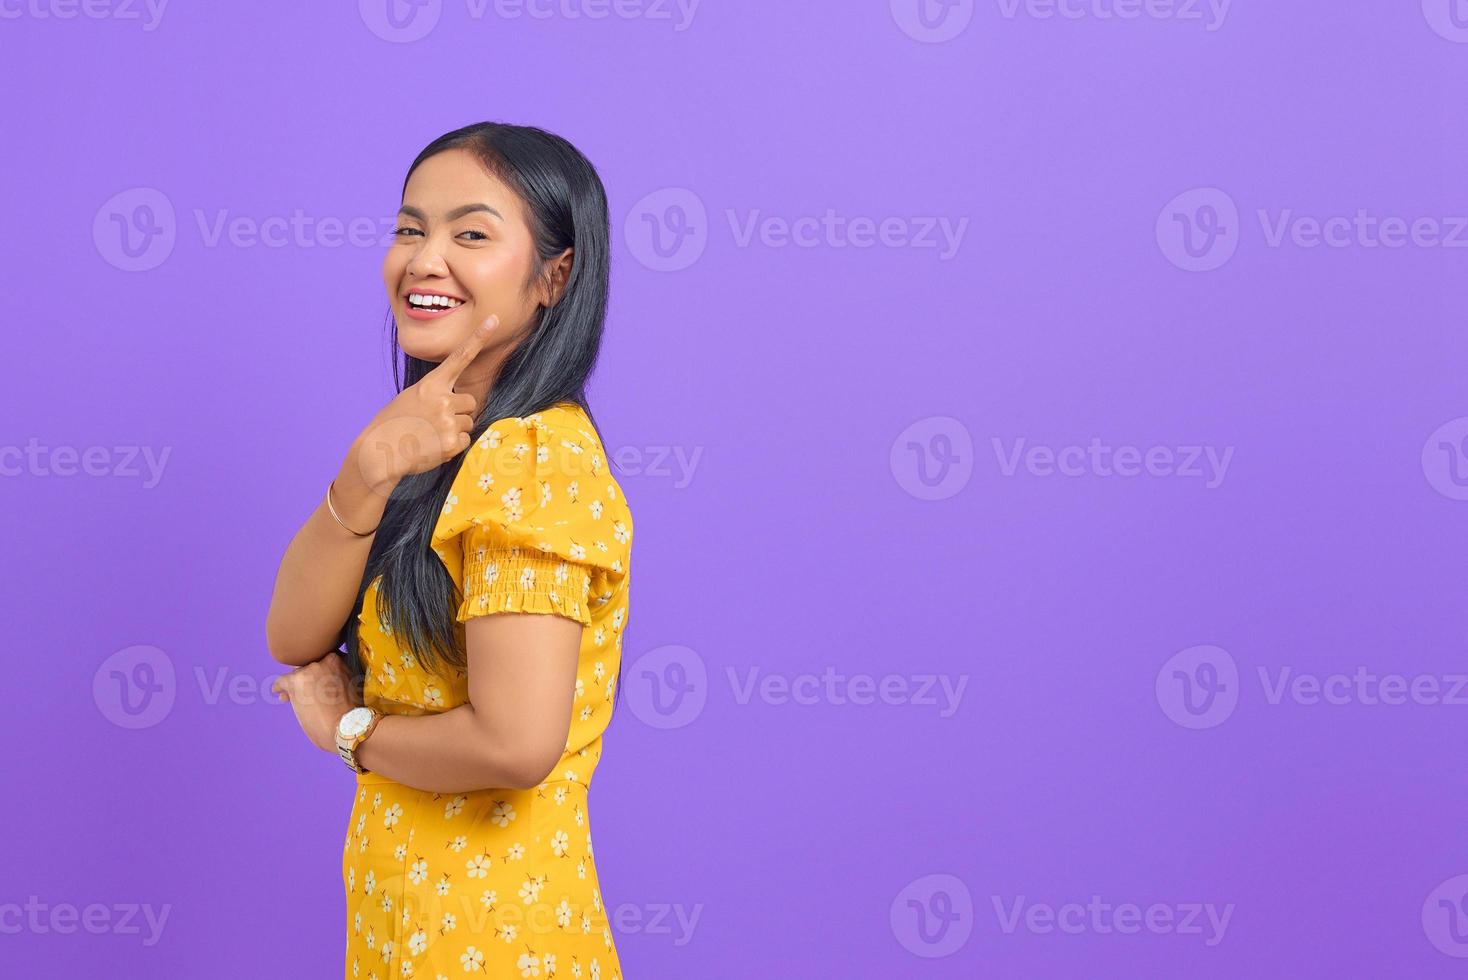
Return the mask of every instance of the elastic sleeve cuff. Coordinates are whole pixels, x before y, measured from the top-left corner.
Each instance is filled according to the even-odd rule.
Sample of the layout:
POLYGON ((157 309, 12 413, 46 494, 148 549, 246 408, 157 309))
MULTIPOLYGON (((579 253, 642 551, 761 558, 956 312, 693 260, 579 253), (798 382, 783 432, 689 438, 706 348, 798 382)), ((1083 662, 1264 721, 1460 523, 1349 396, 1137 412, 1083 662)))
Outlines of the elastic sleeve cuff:
POLYGON ((589 605, 590 571, 585 567, 558 557, 537 555, 516 547, 498 549, 484 548, 481 555, 466 557, 464 568, 463 599, 456 612, 456 621, 463 623, 472 617, 500 612, 519 612, 562 615, 589 627, 591 620, 589 605))

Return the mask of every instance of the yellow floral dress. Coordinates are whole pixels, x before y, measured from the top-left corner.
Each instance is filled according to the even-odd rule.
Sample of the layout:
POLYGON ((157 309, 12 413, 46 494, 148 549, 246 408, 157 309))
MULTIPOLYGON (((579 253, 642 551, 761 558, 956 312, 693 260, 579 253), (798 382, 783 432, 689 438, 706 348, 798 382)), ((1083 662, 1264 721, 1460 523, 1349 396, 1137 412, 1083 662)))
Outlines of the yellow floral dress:
MULTIPOLYGON (((620 980, 621 972, 593 859, 587 794, 609 718, 628 611, 631 516, 590 419, 575 403, 559 403, 541 413, 495 421, 466 453, 433 533, 433 546, 463 594, 455 619, 508 611, 563 615, 583 624, 573 710, 563 755, 549 778, 533 789, 490 789, 456 794, 415 790, 375 773, 359 774, 343 854, 347 925, 346 977, 370 980, 475 976, 620 980)), ((359 614, 365 703, 386 713, 417 714, 449 710, 468 701, 466 673, 449 669, 449 677, 430 673, 395 639, 391 623, 380 621, 375 610, 378 580, 372 581, 359 614)))

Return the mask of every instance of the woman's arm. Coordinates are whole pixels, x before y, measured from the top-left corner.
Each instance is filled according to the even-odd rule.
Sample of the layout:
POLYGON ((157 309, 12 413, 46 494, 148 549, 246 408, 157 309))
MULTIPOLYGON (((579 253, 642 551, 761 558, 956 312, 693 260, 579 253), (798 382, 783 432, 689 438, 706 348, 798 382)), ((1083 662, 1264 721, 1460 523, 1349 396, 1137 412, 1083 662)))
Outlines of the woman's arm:
MULTIPOLYGON (((531 788, 545 780, 563 753, 570 727, 582 624, 563 616, 534 613, 498 613, 470 618, 466 623, 469 702, 435 715, 386 715, 356 751, 359 764, 404 785, 432 792, 453 793, 495 788, 531 788)), ((319 748, 335 754, 335 728, 343 712, 352 706, 332 693, 351 689, 342 658, 333 654, 278 679, 273 689, 292 702, 303 730, 319 748)))
MULTIPOLYGON (((355 603, 373 537, 355 537, 330 515, 323 492, 322 500, 291 541, 280 564, 267 617, 266 629, 268 649, 276 661, 296 667, 311 663, 337 647, 339 634, 355 603)), ((353 443, 335 478, 331 498, 343 522, 355 530, 366 531, 377 528, 394 484, 373 486, 368 483, 359 462, 363 446, 360 439, 353 443)))
MULTIPOLYGON (((499 321, 492 314, 437 366, 387 404, 352 443, 335 479, 332 500, 343 522, 357 532, 376 529, 392 491, 403 478, 434 469, 468 449, 480 400, 454 388, 488 341, 499 321)), ((354 606, 373 536, 356 537, 338 524, 328 511, 323 494, 322 500, 290 543, 279 568, 266 623, 267 644, 275 661, 295 666, 310 664, 337 647, 339 634, 354 606)))

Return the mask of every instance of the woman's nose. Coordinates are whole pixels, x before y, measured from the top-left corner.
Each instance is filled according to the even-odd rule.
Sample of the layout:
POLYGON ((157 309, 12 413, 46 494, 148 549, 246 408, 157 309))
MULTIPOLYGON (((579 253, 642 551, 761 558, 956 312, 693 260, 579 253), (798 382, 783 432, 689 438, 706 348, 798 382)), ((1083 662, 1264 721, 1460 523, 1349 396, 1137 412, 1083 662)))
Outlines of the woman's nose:
POLYGON ((412 254, 408 262, 406 272, 418 277, 441 276, 446 273, 446 266, 439 248, 434 242, 432 238, 425 237, 420 245, 412 254))

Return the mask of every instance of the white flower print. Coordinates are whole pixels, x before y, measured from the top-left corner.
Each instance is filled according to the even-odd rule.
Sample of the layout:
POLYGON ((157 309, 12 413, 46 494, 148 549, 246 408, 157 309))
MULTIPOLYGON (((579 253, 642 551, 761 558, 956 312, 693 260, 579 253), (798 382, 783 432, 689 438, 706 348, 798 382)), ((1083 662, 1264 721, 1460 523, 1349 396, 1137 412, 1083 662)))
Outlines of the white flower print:
POLYGON ((474 946, 470 944, 460 956, 460 961, 465 972, 483 968, 485 958, 483 952, 479 950, 474 946))
POLYGON ((493 476, 487 473, 482 473, 477 480, 477 485, 480 490, 487 492, 493 485, 494 481, 493 476))
POLYGON ((600 980, 601 971, 599 961, 596 957, 592 957, 590 964, 590 974, 591 980, 600 980))
POLYGON ((538 900, 539 894, 543 884, 543 879, 529 874, 518 890, 518 894, 524 903, 528 905, 538 900))
POLYGON ((597 500, 592 500, 589 505, 590 511, 594 519, 601 519, 603 512, 603 505, 601 501, 597 500))
POLYGON ((551 841, 552 852, 559 857, 565 856, 569 843, 569 836, 563 831, 558 830, 553 835, 551 841))
POLYGON ((572 559, 579 560, 583 560, 587 557, 585 547, 579 544, 572 543, 568 547, 568 553, 572 559))
POLYGON ((424 700, 428 705, 441 707, 444 704, 441 690, 437 686, 429 685, 424 690, 424 700))
POLYGON ((397 803, 392 803, 385 812, 383 822, 385 827, 392 828, 398 823, 403 811, 401 805, 397 803))
POLYGON ((534 591, 535 585, 535 572, 533 568, 527 566, 522 569, 519 582, 520 588, 526 591, 534 591))
POLYGON ((572 480, 567 487, 567 491, 568 499, 573 503, 578 502, 579 494, 578 481, 572 480))
POLYGON ((369 869, 364 880, 364 892, 369 895, 374 892, 376 884, 376 879, 375 870, 369 869))
POLYGON ((507 827, 511 821, 515 820, 517 815, 513 805, 505 801, 495 801, 489 820, 498 827, 507 827))
POLYGON ((578 860, 577 870, 578 878, 584 880, 586 876, 586 865, 584 859, 578 860))
POLYGON ((504 927, 501 933, 501 937, 504 942, 508 943, 512 942, 518 934, 518 928, 513 924, 509 924, 504 927))
POLYGON ((540 482, 540 503, 541 507, 547 507, 551 504, 552 498, 552 492, 550 484, 545 482, 540 482))
MULTIPOLYGON (((354 865, 348 868, 348 891, 354 891, 355 887, 356 869, 354 865)), ((359 915, 358 920, 360 926, 360 917, 359 915)))
POLYGON ((512 487, 501 497, 501 501, 504 506, 506 519, 510 524, 520 521, 523 516, 520 499, 521 495, 519 488, 512 487))
POLYGON ((447 912, 442 915, 440 923, 440 934, 446 934, 456 928, 457 922, 456 916, 452 912, 447 912))
POLYGON ((415 885, 422 884, 427 878, 427 860, 420 858, 411 865, 408 876, 410 881, 415 885))
POLYGON ((563 898, 555 910, 557 923, 560 927, 565 928, 569 926, 572 916, 572 910, 568 900, 563 898))
POLYGON ((456 853, 462 851, 467 845, 467 837, 463 835, 458 835, 449 842, 448 847, 456 853))
POLYGON ((518 842, 511 845, 507 851, 507 860, 518 860, 524 857, 524 846, 518 842))
POLYGON ((411 960, 403 960, 400 965, 400 969, 402 977, 410 977, 413 975, 414 967, 411 960))
POLYGON ((449 894, 451 884, 446 874, 435 884, 435 891, 437 895, 442 896, 449 894))
POLYGON ((557 806, 563 805, 567 796, 567 791, 564 786, 558 785, 554 791, 553 797, 554 801, 557 806))
POLYGON ((575 696, 578 700, 584 696, 585 688, 582 679, 578 676, 575 682, 575 696))
POLYGON ((451 493, 447 498, 441 511, 445 515, 451 514, 455 505, 458 503, 458 496, 451 493))
POLYGON ((614 539, 620 543, 626 544, 630 537, 630 533, 627 529, 626 525, 621 520, 613 521, 614 539))
POLYGON ((483 878, 487 876, 490 863, 488 855, 481 853, 473 857, 466 863, 467 871, 467 875, 472 878, 483 878))
POLYGON ((394 861, 401 861, 405 858, 407 847, 406 843, 398 843, 394 849, 394 861))
POLYGON ((547 976, 554 976, 556 968, 556 957, 554 953, 547 952, 542 956, 543 965, 547 976))
POLYGON ((445 805, 445 819, 449 819, 459 814, 462 810, 467 798, 462 795, 457 795, 445 805))
POLYGON ((599 681, 605 676, 605 666, 603 662, 599 660, 594 662, 592 675, 594 680, 599 681))
POLYGON ((409 948, 414 956, 421 956, 427 947, 428 939, 427 935, 424 931, 420 930, 412 933, 408 940, 409 948))
POLYGON ((517 960, 517 965, 523 977, 539 976, 539 958, 529 953, 522 953, 517 960))
POLYGON ((497 893, 493 890, 485 890, 480 897, 480 901, 486 910, 493 910, 497 899, 497 893))

